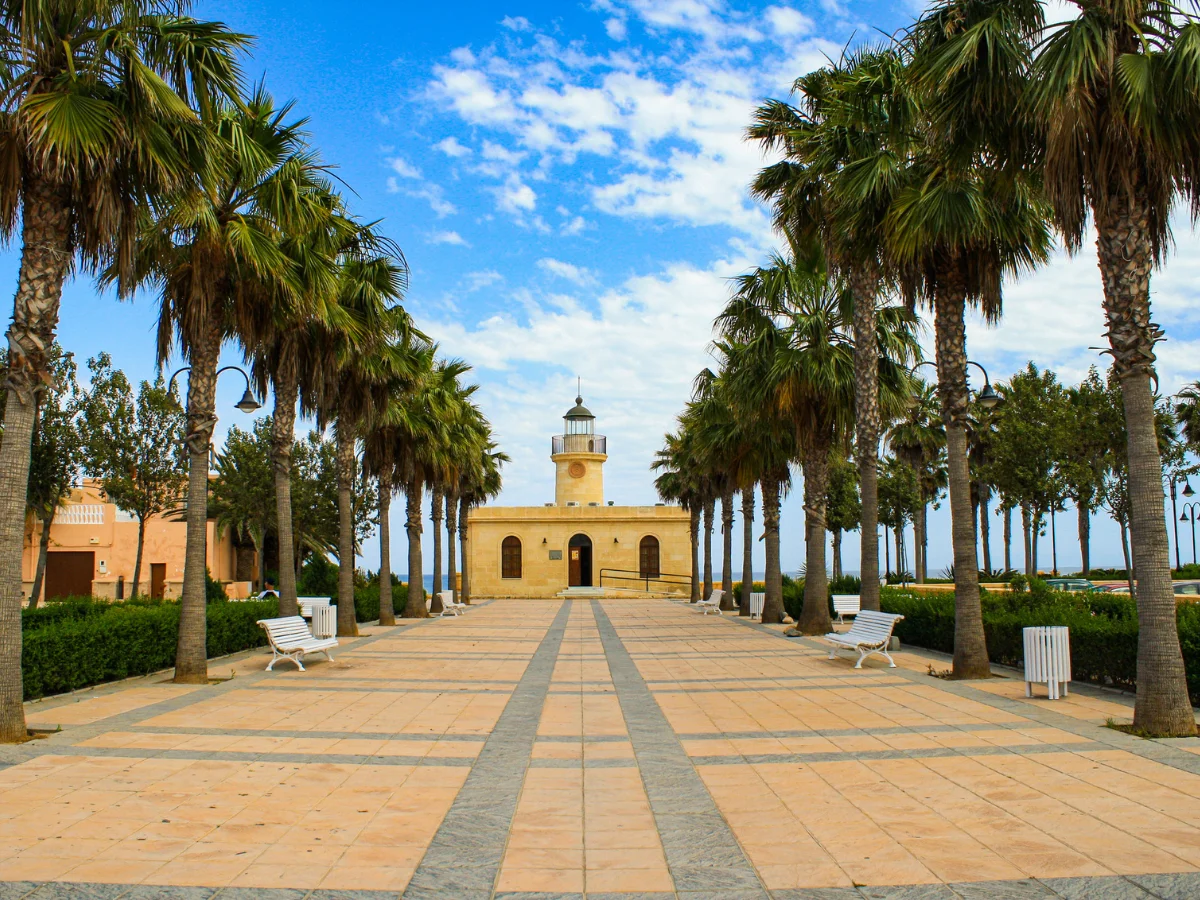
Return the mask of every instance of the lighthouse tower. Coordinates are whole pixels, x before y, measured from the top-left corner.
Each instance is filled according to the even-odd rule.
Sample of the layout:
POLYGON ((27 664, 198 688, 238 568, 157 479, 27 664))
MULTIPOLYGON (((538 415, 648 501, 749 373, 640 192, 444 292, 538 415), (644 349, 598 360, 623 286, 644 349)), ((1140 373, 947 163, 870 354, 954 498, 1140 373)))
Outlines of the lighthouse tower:
POLYGON ((604 504, 603 481, 603 463, 607 460, 605 436, 594 433, 595 417, 583 404, 582 396, 576 396, 576 405, 564 415, 564 433, 552 437, 552 459, 556 467, 556 480, 555 501, 557 506, 600 506, 604 504))

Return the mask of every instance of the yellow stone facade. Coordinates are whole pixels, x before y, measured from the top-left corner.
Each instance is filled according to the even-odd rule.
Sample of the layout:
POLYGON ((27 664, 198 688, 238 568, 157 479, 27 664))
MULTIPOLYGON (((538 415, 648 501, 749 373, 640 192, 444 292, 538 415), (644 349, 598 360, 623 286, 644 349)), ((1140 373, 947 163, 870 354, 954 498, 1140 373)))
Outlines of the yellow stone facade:
POLYGON ((619 506, 605 504, 603 488, 603 465, 607 458, 605 437, 594 433, 594 417, 582 404, 581 396, 565 417, 564 434, 553 437, 551 459, 555 466, 555 502, 541 507, 484 506, 472 510, 468 517, 468 562, 473 598, 509 597, 540 598, 553 597, 570 587, 657 593, 687 594, 691 563, 688 513, 675 505, 619 506))

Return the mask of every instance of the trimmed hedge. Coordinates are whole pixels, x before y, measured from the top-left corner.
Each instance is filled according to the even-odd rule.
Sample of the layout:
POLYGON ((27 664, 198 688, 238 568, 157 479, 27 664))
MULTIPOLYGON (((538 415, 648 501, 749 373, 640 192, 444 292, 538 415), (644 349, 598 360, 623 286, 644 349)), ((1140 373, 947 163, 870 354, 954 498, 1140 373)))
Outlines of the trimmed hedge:
MULTIPOLYGON (((22 667, 25 699, 33 699, 128 677, 148 674, 173 666, 178 634, 179 606, 176 602, 148 601, 114 603, 76 597, 68 603, 56 603, 35 611, 31 622, 23 621, 22 667)), ((239 602, 215 602, 207 605, 207 655, 212 658, 267 644, 265 635, 255 622, 278 614, 277 600, 239 602)))
MULTIPOLYGON (((1076 679, 1131 690, 1136 687, 1138 628, 1135 600, 1127 596, 1106 593, 1084 594, 1043 590, 1032 593, 980 591, 989 658, 995 663, 1015 667, 1023 666, 1022 628, 1040 625, 1062 625, 1070 628, 1073 675, 1076 679)), ((922 593, 892 588, 881 589, 881 609, 906 616, 896 625, 896 633, 902 642, 952 654, 954 634, 954 599, 952 593, 922 593)), ((1188 603, 1178 605, 1177 620, 1192 704, 1200 704, 1200 605, 1188 603)))

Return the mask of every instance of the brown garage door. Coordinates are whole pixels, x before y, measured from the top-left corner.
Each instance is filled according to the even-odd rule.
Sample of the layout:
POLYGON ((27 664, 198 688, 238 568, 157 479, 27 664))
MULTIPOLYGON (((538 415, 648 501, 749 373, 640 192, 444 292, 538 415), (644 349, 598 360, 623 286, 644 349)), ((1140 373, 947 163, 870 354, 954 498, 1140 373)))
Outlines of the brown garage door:
POLYGON ((48 553, 45 580, 45 595, 47 599, 71 596, 90 596, 92 592, 95 552, 72 552, 60 551, 48 553))

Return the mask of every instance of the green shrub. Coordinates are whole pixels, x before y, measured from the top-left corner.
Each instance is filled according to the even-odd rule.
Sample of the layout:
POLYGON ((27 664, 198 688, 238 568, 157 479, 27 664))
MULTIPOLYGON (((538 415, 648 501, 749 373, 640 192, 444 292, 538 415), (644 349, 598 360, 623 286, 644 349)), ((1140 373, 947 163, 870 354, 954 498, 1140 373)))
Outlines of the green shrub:
POLYGON ((302 596, 326 596, 337 599, 339 566, 331 561, 322 553, 315 553, 309 556, 302 567, 297 583, 298 594, 302 596))
POLYGON ((843 575, 837 578, 830 579, 829 583, 829 590, 830 594, 860 594, 862 582, 860 577, 849 575, 843 575))
POLYGON ((805 583, 803 579, 793 579, 785 574, 783 578, 782 594, 785 611, 794 621, 798 621, 803 605, 803 598, 805 583))
MULTIPOLYGON (((22 666, 26 700, 165 669, 173 666, 178 635, 179 605, 173 602, 154 601, 114 603, 92 601, 94 609, 85 615, 42 621, 23 634, 22 666)), ((278 614, 277 600, 240 602, 215 602, 207 605, 207 653, 210 658, 266 644, 265 635, 255 622, 278 614)), ((76 603, 75 609, 84 609, 86 604, 76 603)))
POLYGON ((225 601, 229 599, 228 595, 223 584, 212 577, 208 569, 206 567, 205 575, 206 585, 205 583, 206 602, 210 603, 225 601))
MULTIPOLYGON (((1035 582, 1029 592, 980 592, 989 658, 995 663, 1016 667, 1023 665, 1022 628, 1039 625, 1066 625, 1070 630, 1073 677, 1080 680, 1132 690, 1136 685, 1138 629, 1135 600, 1127 596, 1101 593, 1085 594, 1052 591, 1043 584, 1040 589, 1035 582)), ((896 625, 896 633, 902 642, 952 654, 955 622, 953 594, 924 594, 892 588, 881 589, 882 610, 906 616, 896 625)), ((1178 627, 1187 673, 1189 691, 1193 704, 1200 702, 1200 604, 1181 604, 1178 608, 1178 627)))
MULTIPOLYGON (((734 583, 733 590, 733 596, 736 604, 741 607, 742 599, 742 582, 739 581, 734 583)), ((765 584, 760 581, 754 581, 751 586, 751 593, 760 593, 765 592, 765 584)))

